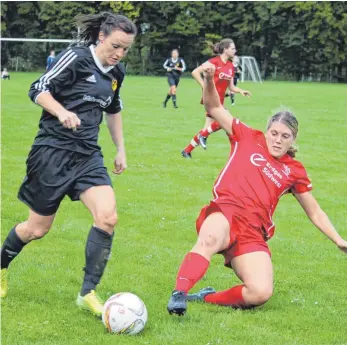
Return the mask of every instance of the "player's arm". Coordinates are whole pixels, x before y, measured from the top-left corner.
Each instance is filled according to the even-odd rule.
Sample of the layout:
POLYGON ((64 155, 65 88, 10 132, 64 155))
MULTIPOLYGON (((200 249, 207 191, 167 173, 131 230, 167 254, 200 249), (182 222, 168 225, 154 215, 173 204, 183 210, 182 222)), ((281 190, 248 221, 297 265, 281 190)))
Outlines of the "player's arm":
POLYGON ((42 92, 36 97, 35 103, 39 105, 53 116, 57 117, 61 124, 66 128, 76 130, 77 127, 81 125, 81 121, 76 114, 67 110, 57 101, 53 97, 49 92, 42 92))
POLYGON ((193 77, 199 84, 203 89, 204 87, 204 81, 202 77, 203 69, 203 65, 201 65, 199 66, 193 70, 191 74, 193 77))
POLYGON ((176 67, 174 68, 182 73, 186 70, 186 65, 183 59, 181 59, 181 61, 182 67, 176 67))
POLYGON ((123 79, 119 81, 119 86, 115 93, 113 100, 109 107, 106 108, 105 111, 107 113, 106 120, 109 132, 117 150, 117 153, 114 162, 114 168, 113 173, 120 174, 127 168, 125 146, 124 141, 123 128, 123 124, 121 112, 123 108, 122 102, 120 98, 120 90, 122 83, 123 79))
POLYGON ((214 81, 215 66, 208 62, 201 65, 204 77, 203 98, 204 105, 206 110, 221 126, 229 135, 232 134, 232 128, 233 118, 231 115, 222 105, 215 86, 214 81))
POLYGON ((313 224, 343 251, 347 254, 347 241, 343 240, 339 234, 335 229, 333 225, 324 211, 320 207, 317 201, 314 197, 311 192, 306 192, 304 193, 294 193, 295 198, 296 198, 313 224))
POLYGON ((244 96, 249 96, 250 98, 251 94, 249 91, 245 90, 242 89, 235 86, 234 84, 233 77, 230 81, 229 85, 228 87, 231 92, 235 94, 238 93, 239 93, 244 96))
POLYGON ((169 59, 168 59, 164 62, 163 66, 166 71, 169 72, 171 71, 171 67, 170 69, 168 66, 169 59))
POLYGON ((76 129, 76 127, 80 126, 81 122, 76 114, 67 110, 52 96, 58 93, 67 86, 73 84, 75 81, 76 75, 76 71, 78 68, 78 56, 73 50, 67 50, 60 55, 60 57, 54 63, 50 69, 31 85, 29 92, 29 96, 32 101, 40 106, 53 116, 58 118, 60 122, 65 128, 76 129))
POLYGON ((106 119, 107 124, 110 134, 115 145, 117 150, 117 154, 114 163, 115 169, 112 171, 116 174, 120 174, 127 168, 125 148, 123 130, 123 125, 122 116, 120 112, 112 114, 107 114, 106 119))

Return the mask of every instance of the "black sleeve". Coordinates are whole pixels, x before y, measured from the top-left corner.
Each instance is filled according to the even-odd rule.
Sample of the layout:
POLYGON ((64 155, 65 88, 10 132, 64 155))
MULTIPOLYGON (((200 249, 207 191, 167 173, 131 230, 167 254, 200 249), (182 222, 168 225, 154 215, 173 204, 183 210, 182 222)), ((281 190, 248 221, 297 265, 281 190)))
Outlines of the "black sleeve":
POLYGON ((32 101, 36 103, 37 97, 43 92, 50 92, 53 96, 65 87, 74 83, 76 79, 76 76, 78 57, 77 53, 73 49, 68 49, 59 54, 48 70, 37 80, 34 82, 32 84, 29 91, 29 96, 32 101))
POLYGON ((118 113, 123 109, 123 105, 120 96, 120 89, 122 85, 125 75, 125 70, 124 65, 120 64, 117 66, 118 70, 116 81, 117 79, 117 85, 115 90, 115 94, 111 104, 104 111, 108 114, 114 114, 118 113))

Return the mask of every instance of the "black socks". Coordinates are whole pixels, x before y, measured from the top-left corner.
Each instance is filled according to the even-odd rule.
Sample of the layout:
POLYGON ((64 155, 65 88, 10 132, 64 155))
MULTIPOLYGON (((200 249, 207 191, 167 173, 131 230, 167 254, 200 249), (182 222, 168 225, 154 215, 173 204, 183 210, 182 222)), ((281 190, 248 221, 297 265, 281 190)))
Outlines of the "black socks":
POLYGON ((91 290, 95 290, 96 286, 100 281, 103 274, 110 255, 112 244, 113 236, 101 229, 97 227, 93 226, 90 231, 87 241, 85 254, 86 258, 86 265, 84 268, 85 274, 83 283, 81 291, 81 296, 88 294, 91 290))
POLYGON ((27 243, 24 243, 18 236, 15 230, 15 226, 9 233, 2 246, 1 251, 1 269, 6 268, 8 268, 9 265, 14 258, 20 253, 23 248, 27 243))

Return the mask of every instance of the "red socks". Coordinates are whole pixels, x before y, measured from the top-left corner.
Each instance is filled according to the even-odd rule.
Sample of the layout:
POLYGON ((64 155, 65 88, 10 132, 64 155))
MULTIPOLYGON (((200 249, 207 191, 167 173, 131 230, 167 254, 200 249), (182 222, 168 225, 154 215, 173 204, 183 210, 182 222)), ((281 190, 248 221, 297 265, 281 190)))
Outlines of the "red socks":
POLYGON ((245 285, 239 285, 224 291, 218 292, 211 294, 205 296, 205 302, 224 306, 230 306, 234 308, 245 308, 246 304, 243 298, 242 294, 242 290, 244 286, 245 285))
POLYGON ((193 151, 195 147, 197 147, 199 144, 199 138, 198 140, 199 133, 195 135, 191 141, 191 143, 183 150, 187 153, 191 153, 191 151, 193 151))
POLYGON ((210 134, 217 131, 221 129, 221 127, 217 121, 215 121, 206 129, 201 130, 200 133, 202 136, 207 138, 210 134))
POLYGON ((175 290, 183 291, 187 294, 191 288, 204 276, 209 266, 210 262, 199 254, 193 252, 189 252, 185 257, 181 265, 176 279, 176 283, 175 290))

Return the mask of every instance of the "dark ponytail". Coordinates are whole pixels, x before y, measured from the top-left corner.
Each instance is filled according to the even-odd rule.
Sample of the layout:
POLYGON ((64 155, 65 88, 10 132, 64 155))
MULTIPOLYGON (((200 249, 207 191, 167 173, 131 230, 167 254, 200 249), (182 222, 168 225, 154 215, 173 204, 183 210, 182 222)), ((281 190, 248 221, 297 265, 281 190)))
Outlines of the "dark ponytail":
POLYGON ((213 46, 213 53, 217 55, 219 55, 223 53, 225 49, 228 49, 230 45, 234 43, 234 41, 232 39, 228 38, 222 40, 213 46))
POLYGON ((82 45, 88 46, 92 44, 96 44, 98 40, 99 32, 102 31, 106 37, 110 34, 115 30, 120 30, 128 34, 136 35, 137 31, 135 24, 131 20, 126 17, 122 15, 117 15, 107 12, 101 12, 103 13, 92 15, 80 15, 75 18, 77 27, 79 28, 79 35, 77 39, 77 42, 82 45))

